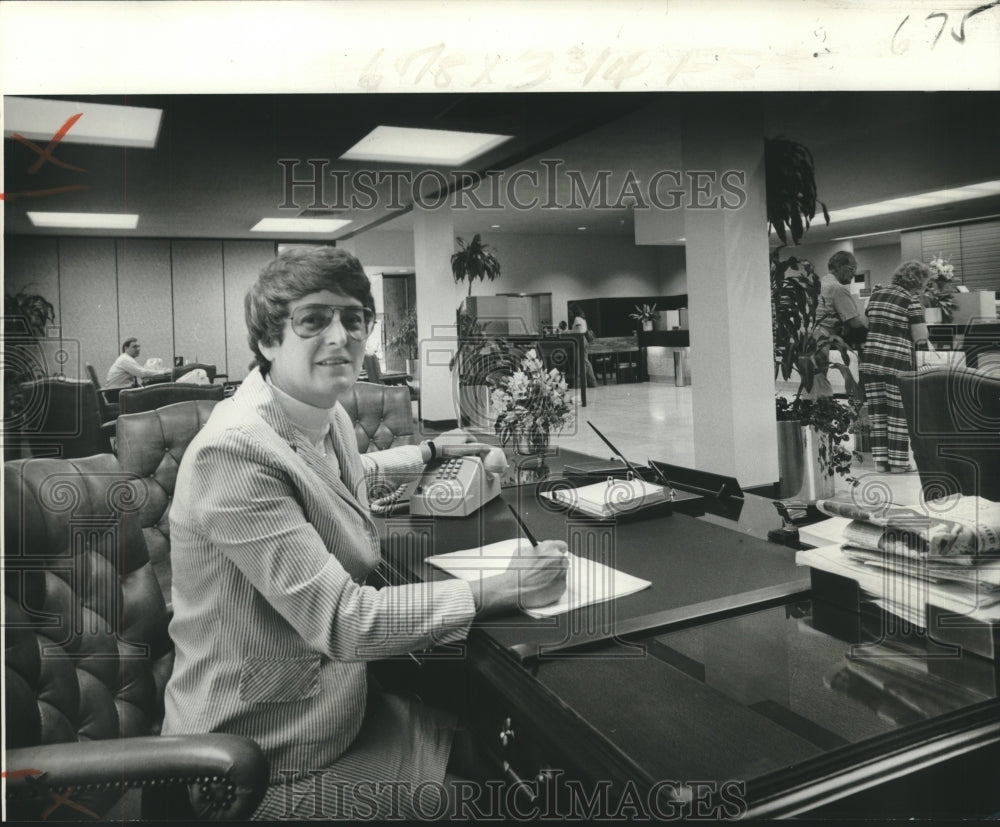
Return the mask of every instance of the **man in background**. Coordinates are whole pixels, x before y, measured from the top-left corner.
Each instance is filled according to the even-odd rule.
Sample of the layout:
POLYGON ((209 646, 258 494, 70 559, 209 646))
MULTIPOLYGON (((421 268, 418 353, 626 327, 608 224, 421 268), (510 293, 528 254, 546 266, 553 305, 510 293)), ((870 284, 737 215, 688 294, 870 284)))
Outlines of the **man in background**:
MULTIPOLYGON (((857 349, 864 342, 867 332, 867 320, 857 303, 850 289, 857 267, 856 259, 850 252, 841 250, 833 254, 828 261, 829 272, 821 278, 814 333, 840 337, 851 347, 857 349)), ((832 388, 826 373, 830 363, 830 347, 828 343, 822 346, 815 359, 817 369, 811 393, 812 398, 832 395, 832 388)), ((857 381, 856 360, 852 360, 852 373, 857 381)))
POLYGON ((163 375, 162 371, 144 368, 137 361, 140 351, 140 344, 137 338, 132 337, 123 341, 122 352, 109 369, 105 383, 106 388, 125 388, 137 385, 139 379, 163 375))

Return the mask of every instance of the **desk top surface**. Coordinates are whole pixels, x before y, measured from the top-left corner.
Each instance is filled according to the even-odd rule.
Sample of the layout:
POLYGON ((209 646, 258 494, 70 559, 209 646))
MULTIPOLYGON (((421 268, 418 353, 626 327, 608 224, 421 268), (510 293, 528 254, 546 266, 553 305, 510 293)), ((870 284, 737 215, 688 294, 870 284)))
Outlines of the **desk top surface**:
POLYGON ((565 540, 574 554, 584 556, 631 575, 651 581, 652 587, 608 603, 589 606, 550 619, 534 620, 519 612, 483 623, 481 627, 514 656, 525 658, 608 639, 612 636, 666 626, 804 592, 809 586, 808 570, 795 566, 793 550, 680 513, 664 516, 634 517, 626 521, 599 521, 583 517, 539 495, 546 486, 564 484, 557 480, 505 489, 499 497, 468 518, 432 520, 404 516, 387 519, 384 530, 389 564, 418 579, 434 579, 446 576, 422 561, 427 555, 465 549, 519 536, 519 529, 506 505, 512 504, 537 538, 565 540), (408 539, 422 531, 428 542, 415 543, 408 539))
MULTIPOLYGON (((996 662, 942 646, 921 630, 886 629, 883 614, 848 614, 847 625, 857 624, 857 634, 844 637, 844 618, 810 594, 808 569, 795 567, 793 551, 735 530, 680 513, 621 523, 592 521, 557 509, 538 493, 550 480, 508 489, 472 517, 451 520, 398 517, 386 521, 387 558, 419 580, 446 576, 422 562, 425 556, 518 536, 518 528, 506 505, 512 504, 538 538, 565 538, 572 550, 653 582, 650 589, 549 619, 535 620, 519 613, 476 624, 473 635, 476 669, 505 694, 515 713, 546 728, 557 742, 604 758, 598 772, 651 784, 659 780, 740 781, 751 816, 795 813, 801 805, 800 791, 818 783, 848 795, 863 778, 885 779, 900 768, 919 769, 928 739, 945 736, 960 745, 985 727, 999 728, 996 662), (871 762, 871 757, 893 754, 891 769, 871 762), (422 531, 425 542, 411 542, 422 531)), ((774 511, 761 500, 760 515, 774 511)))

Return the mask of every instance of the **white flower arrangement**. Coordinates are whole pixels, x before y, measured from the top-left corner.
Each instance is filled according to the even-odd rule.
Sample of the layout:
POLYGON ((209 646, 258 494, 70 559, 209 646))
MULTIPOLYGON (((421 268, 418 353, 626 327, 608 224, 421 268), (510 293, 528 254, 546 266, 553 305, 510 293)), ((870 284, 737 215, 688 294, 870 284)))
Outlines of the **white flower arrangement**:
POLYGON ((931 276, 924 286, 920 302, 927 308, 940 308, 942 317, 945 322, 950 320, 955 307, 952 295, 955 291, 952 282, 955 276, 955 267, 939 253, 928 262, 931 276))
POLYGON ((928 264, 933 279, 939 282, 946 281, 950 281, 954 278, 955 272, 954 266, 940 254, 930 260, 928 264))
POLYGON ((546 372, 535 350, 531 348, 523 358, 520 366, 512 375, 501 380, 492 390, 491 402, 498 415, 495 425, 495 432, 503 446, 512 440, 519 440, 538 451, 547 447, 549 434, 558 432, 573 420, 573 409, 564 375, 555 367, 546 372))

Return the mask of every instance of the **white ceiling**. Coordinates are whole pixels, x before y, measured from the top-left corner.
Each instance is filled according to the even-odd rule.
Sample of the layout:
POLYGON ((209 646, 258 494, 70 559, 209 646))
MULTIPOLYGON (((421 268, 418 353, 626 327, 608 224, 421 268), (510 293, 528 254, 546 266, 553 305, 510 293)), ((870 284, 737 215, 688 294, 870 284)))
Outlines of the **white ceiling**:
MULTIPOLYGON (((84 183, 86 190, 33 198, 8 198, 4 204, 7 234, 99 235, 98 231, 41 230, 30 225, 26 210, 136 212, 141 216, 134 237, 261 238, 249 229, 263 217, 287 217, 309 212, 310 192, 296 189, 297 208, 286 204, 281 159, 329 159, 327 171, 389 170, 415 175, 430 169, 449 176, 450 169, 338 161, 339 155, 377 124, 500 132, 515 137, 474 163, 476 170, 503 170, 504 185, 518 169, 540 176, 537 189, 521 176, 516 191, 522 202, 538 196, 536 207, 514 210, 501 190, 500 209, 454 209, 456 232, 579 234, 634 235, 632 202, 611 208, 546 208, 545 172, 559 162, 557 203, 566 203, 566 171, 574 171, 589 187, 605 169, 612 202, 629 175, 644 183, 658 170, 684 170, 681 137, 686 117, 717 117, 721 130, 732 117, 752 117, 760 121, 762 137, 783 134, 808 146, 815 157, 819 195, 831 210, 893 197, 1000 177, 1000 94, 942 92, 938 93, 566 94, 502 95, 262 95, 100 97, 99 102, 161 107, 165 112, 156 149, 129 149, 61 144, 53 155, 87 171, 81 174, 48 163, 36 176, 25 171, 38 156, 17 141, 5 140, 6 193, 84 183)), ((807 234, 811 242, 1000 214, 1000 196, 825 227, 821 219, 807 234)), ((375 227, 390 230, 412 230, 408 191, 394 209, 388 183, 378 187, 374 205, 352 210, 319 210, 353 220, 344 230, 310 240, 345 238, 375 227)), ((890 241, 891 235, 858 239, 857 246, 890 241)), ((339 196, 330 176, 325 194, 328 205, 339 196)), ((486 204, 494 201, 483 183, 474 193, 486 204)), ((301 162, 296 174, 304 178, 311 169, 301 162)))

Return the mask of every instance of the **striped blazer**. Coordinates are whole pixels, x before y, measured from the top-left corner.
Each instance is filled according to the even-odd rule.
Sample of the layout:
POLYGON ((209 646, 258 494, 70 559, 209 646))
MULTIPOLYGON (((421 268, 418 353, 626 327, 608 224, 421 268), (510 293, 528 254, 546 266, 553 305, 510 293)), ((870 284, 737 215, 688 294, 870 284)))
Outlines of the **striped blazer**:
POLYGON ((230 732, 256 739, 270 760, 272 784, 287 770, 302 772, 331 765, 358 734, 366 710, 366 661, 465 638, 475 610, 470 587, 460 580, 375 589, 361 583, 380 559, 379 538, 367 510, 367 484, 421 469, 419 448, 410 445, 360 457, 352 424, 339 403, 331 412, 331 436, 342 473, 338 478, 326 458, 294 430, 265 380, 254 370, 231 399, 221 402, 188 448, 179 469, 170 516, 173 617, 169 631, 176 647, 175 666, 166 688, 163 733, 230 732))

